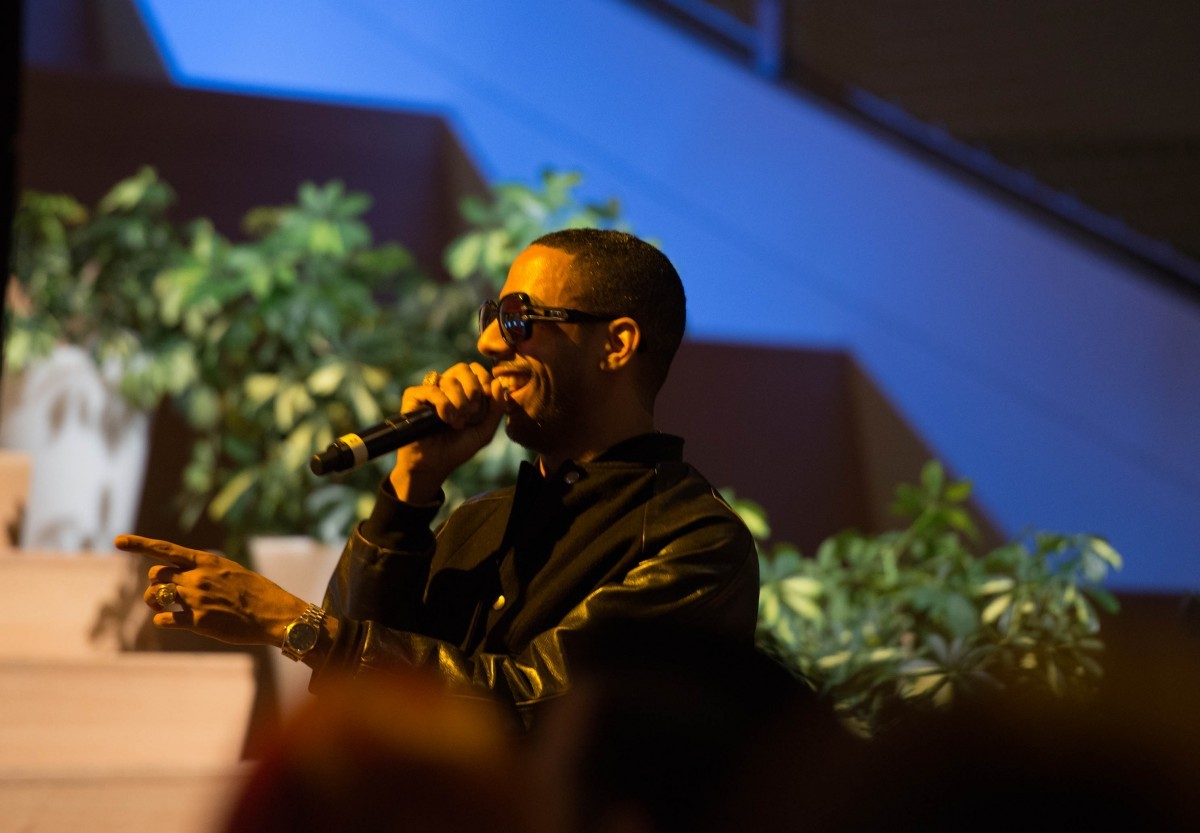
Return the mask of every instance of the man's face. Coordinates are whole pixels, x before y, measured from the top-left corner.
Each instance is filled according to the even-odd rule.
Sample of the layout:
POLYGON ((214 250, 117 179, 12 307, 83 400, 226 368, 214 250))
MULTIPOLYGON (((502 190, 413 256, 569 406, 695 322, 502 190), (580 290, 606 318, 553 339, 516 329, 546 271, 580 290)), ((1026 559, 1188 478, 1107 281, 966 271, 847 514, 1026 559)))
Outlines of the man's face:
MULTIPOLYGON (((597 375, 604 330, 602 324, 560 324, 538 321, 532 323, 532 337, 510 347, 501 337, 498 324, 494 321, 479 337, 478 350, 494 361, 493 373, 509 390, 507 433, 517 443, 543 453, 570 453, 584 432, 590 409, 591 380, 597 375)), ((571 266, 573 256, 557 249, 535 245, 524 250, 513 263, 500 296, 523 291, 535 306, 579 308, 582 302, 572 289, 571 266)))

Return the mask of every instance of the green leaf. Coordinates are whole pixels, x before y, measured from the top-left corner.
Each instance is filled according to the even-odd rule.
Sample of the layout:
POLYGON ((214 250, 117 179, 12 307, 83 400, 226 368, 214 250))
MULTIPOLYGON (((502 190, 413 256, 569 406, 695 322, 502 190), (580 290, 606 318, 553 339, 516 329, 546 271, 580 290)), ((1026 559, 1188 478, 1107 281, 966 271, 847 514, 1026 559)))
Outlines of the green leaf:
POLYGON ((382 390, 387 385, 391 378, 387 371, 382 368, 370 366, 363 366, 358 368, 361 378, 368 389, 373 392, 377 392, 382 390))
POLYGON ((943 510, 943 515, 945 522, 949 527, 965 534, 970 537, 976 537, 978 533, 975 525, 967 512, 961 508, 957 507, 950 507, 943 510))
POLYGON ((485 235, 483 245, 482 260, 486 269, 498 271, 502 270, 506 271, 516 257, 508 235, 500 229, 485 235))
POLYGON ((770 538, 771 531, 766 519, 766 513, 763 507, 756 502, 742 498, 738 498, 732 490, 722 490, 721 495, 733 510, 744 522, 756 541, 764 541, 770 538))
POLYGON ((837 537, 825 539, 819 546, 815 555, 815 562, 824 570, 828 571, 835 568, 840 562, 840 548, 837 537))
POLYGON ((444 265, 452 277, 460 280, 470 277, 476 270, 481 261, 486 235, 479 233, 468 233, 461 236, 449 246, 444 256, 444 265))
POLYGON ((225 517, 236 502, 243 497, 256 481, 258 472, 253 469, 244 469, 227 482, 210 503, 208 511, 209 516, 215 520, 219 521, 225 517))
POLYGON ((927 660, 916 659, 903 663, 899 670, 901 682, 899 689, 899 696, 903 699, 909 700, 933 695, 943 684, 946 679, 946 675, 938 665, 927 660))
POLYGON ((184 482, 188 489, 194 492, 207 492, 211 487, 212 483, 211 468, 208 464, 198 461, 194 461, 185 468, 184 475, 184 482))
POLYGON ((908 600, 914 609, 922 612, 931 610, 937 607, 942 597, 942 588, 928 585, 915 586, 910 592, 908 600))
POLYGON ((1093 553, 1110 565, 1114 569, 1120 570, 1123 565, 1123 560, 1117 551, 1106 541, 1100 537, 1088 536, 1087 541, 1088 545, 1093 553))
POLYGON ((214 428, 218 423, 221 413, 221 402, 216 393, 207 387, 194 386, 185 392, 181 399, 182 407, 191 426, 201 429, 207 429, 214 428))
POLYGON ((325 201, 322 192, 315 183, 309 182, 303 182, 298 189, 298 201, 302 207, 318 212, 322 210, 325 201))
POLYGON ((259 405, 274 397, 280 388, 281 380, 278 375, 270 373, 257 373, 249 376, 243 381, 243 389, 249 401, 254 404, 259 405))
POLYGON ((775 627, 780 617, 781 609, 781 604, 777 586, 760 586, 758 621, 760 628, 770 630, 775 627))
POLYGON ((375 423, 382 417, 382 413, 376 400, 364 386, 362 384, 350 386, 351 403, 358 421, 364 423, 375 423))
POLYGON ((888 509, 892 515, 903 517, 913 517, 918 515, 923 511, 926 501, 924 496, 919 490, 908 484, 901 484, 897 486, 895 499, 888 509))
MULTIPOLYGON (((980 615, 980 621, 986 625, 990 625, 996 622, 1005 611, 1009 608, 1012 603, 1012 594, 1005 593, 992 600, 984 609, 980 615)), ((1011 580, 1008 585, 1011 586, 1011 580)))
POLYGON ((313 224, 309 233, 309 246, 313 252, 335 255, 342 255, 346 249, 342 234, 337 226, 325 220, 321 220, 313 224))
POLYGON ((299 470, 305 467, 314 452, 313 444, 314 428, 310 422, 301 422, 288 436, 284 442, 280 453, 283 464, 288 470, 299 470))
POLYGON ((936 632, 929 632, 925 640, 925 645, 943 665, 948 664, 952 661, 953 656, 957 651, 958 639, 948 644, 942 635, 936 632))
POLYGON ((942 603, 942 614, 951 633, 957 636, 965 636, 972 633, 978 627, 979 619, 979 613, 971 602, 957 593, 949 593, 942 603))
POLYGON ((1120 606, 1116 598, 1104 589, 1099 587, 1086 586, 1081 588, 1101 609, 1110 614, 1116 614, 1119 610, 1120 606))
POLYGON ((988 595, 1005 592, 1011 589, 1014 585, 1014 580, 1010 577, 997 577, 993 578, 989 578, 975 588, 976 595, 988 595))
POLYGON ((346 372, 346 365, 341 362, 333 362, 319 368, 309 375, 307 382, 308 389, 313 395, 325 396, 333 393, 345 378, 346 372))
POLYGON ((972 483, 968 480, 964 480, 951 483, 946 486, 943 496, 944 500, 949 503, 960 503, 968 499, 972 491, 972 483))
POLYGON ((494 219, 491 209, 479 196, 470 195, 459 200, 459 212, 468 223, 477 226, 489 225, 494 219))
POLYGON ((293 383, 282 389, 274 400, 275 427, 282 435, 291 432, 298 421, 308 415, 315 407, 315 403, 307 391, 304 385, 300 383, 293 383))
POLYGON ((1094 550, 1089 548, 1083 552, 1080 564, 1084 578, 1089 582, 1095 584, 1101 583, 1107 575, 1109 568, 1109 562, 1098 554, 1094 550))
POLYGON ((794 655, 799 647, 799 640, 795 630, 792 626, 792 621, 787 617, 780 617, 776 622, 775 626, 768 634, 768 640, 778 644, 788 655, 794 655))
POLYGON ((933 498, 940 497, 945 480, 944 470, 940 462, 936 460, 930 460, 923 466, 920 476, 921 483, 927 496, 933 498))
POLYGON ((852 659, 853 653, 849 651, 841 651, 836 653, 827 655, 819 658, 815 664, 817 668, 827 671, 836 667, 845 665, 852 659))
POLYGON ((776 577, 785 578, 799 572, 803 567, 805 562, 801 554, 795 548, 785 544, 775 546, 769 561, 776 577))
POLYGON ((819 621, 824 618, 820 607, 815 600, 821 595, 822 586, 818 580, 803 576, 792 576, 779 581, 778 588, 781 599, 785 605, 798 614, 810 620, 819 621))
POLYGON ((243 276, 247 289, 253 298, 261 301, 269 296, 273 288, 273 275, 269 268, 261 264, 255 264, 245 269, 243 276))
POLYGON ((1056 695, 1062 696, 1064 685, 1063 676, 1060 670, 1056 664, 1052 662, 1048 662, 1046 666, 1046 675, 1048 684, 1052 692, 1056 695))
POLYGON ((1099 623, 1098 618, 1094 610, 1084 597, 1080 596, 1076 596, 1072 601, 1072 606, 1075 611, 1077 620, 1088 633, 1096 633, 1099 629, 1099 623))
POLYGON ((118 182, 101 200, 98 206, 101 212, 106 213, 122 210, 128 210, 137 206, 145 196, 157 177, 153 169, 148 167, 144 167, 134 176, 118 182))
POLYGON ((362 192, 350 192, 337 204, 335 213, 340 217, 348 219, 360 216, 369 210, 373 201, 369 194, 362 192))

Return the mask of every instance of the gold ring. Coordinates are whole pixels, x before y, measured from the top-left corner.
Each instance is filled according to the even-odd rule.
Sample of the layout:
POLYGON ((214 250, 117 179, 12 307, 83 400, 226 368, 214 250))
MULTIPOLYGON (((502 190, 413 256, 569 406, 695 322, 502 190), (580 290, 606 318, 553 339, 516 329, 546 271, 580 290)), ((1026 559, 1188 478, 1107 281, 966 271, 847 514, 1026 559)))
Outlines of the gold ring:
POLYGON ((159 606, 165 608, 175 604, 178 600, 178 595, 176 585, 172 583, 166 583, 159 586, 154 595, 155 600, 159 606))
POLYGON ((439 382, 441 377, 440 373, 435 370, 431 370, 423 377, 422 384, 425 385, 437 385, 439 382))

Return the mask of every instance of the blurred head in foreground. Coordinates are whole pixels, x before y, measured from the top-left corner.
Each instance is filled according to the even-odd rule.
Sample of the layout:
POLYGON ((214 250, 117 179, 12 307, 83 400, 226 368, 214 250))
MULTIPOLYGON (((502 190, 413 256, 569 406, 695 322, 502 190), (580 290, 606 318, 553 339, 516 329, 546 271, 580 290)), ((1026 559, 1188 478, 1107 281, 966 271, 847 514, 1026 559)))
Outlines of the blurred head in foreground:
POLYGON ((518 816, 522 805, 511 755, 511 739, 500 718, 485 701, 448 696, 439 683, 417 676, 378 676, 334 685, 300 709, 268 748, 246 787, 235 800, 225 833, 297 833, 345 830, 366 833, 403 830, 476 831, 511 831, 527 829, 518 816))

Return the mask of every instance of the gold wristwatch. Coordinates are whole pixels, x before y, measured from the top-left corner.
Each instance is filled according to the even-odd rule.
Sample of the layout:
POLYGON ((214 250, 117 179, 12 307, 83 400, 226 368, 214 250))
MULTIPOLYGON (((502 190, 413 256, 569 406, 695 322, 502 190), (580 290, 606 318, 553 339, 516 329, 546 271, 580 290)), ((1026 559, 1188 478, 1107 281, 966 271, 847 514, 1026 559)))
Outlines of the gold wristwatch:
POLYGON ((300 660, 314 648, 319 640, 326 611, 315 604, 310 604, 306 610, 295 620, 286 627, 284 639, 281 646, 282 654, 295 661, 300 660))

